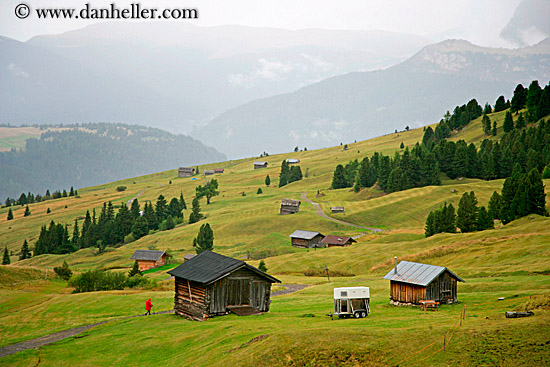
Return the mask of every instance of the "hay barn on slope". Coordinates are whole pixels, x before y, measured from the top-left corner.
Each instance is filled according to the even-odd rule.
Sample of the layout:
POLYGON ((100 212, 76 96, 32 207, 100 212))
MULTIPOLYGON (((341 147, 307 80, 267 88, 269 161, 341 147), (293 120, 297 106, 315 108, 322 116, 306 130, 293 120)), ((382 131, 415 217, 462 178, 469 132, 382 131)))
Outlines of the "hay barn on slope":
POLYGON ((264 161, 256 161, 253 163, 254 169, 268 168, 268 163, 264 161))
POLYGON ((175 290, 174 307, 175 313, 193 320, 203 321, 210 317, 227 314, 230 310, 238 314, 252 314, 269 311, 270 306, 271 284, 281 281, 240 260, 231 258, 209 251, 204 251, 168 272, 175 277, 175 290))
POLYGON ((352 243, 356 243, 357 241, 350 237, 327 235, 321 242, 327 247, 341 246, 342 247, 350 246, 352 243))
POLYGON ((280 215, 284 215, 293 214, 297 213, 301 204, 301 201, 297 200, 283 198, 281 202, 280 213, 280 215))
POLYGON ((419 304, 421 300, 433 300, 442 303, 457 303, 457 282, 463 282, 465 281, 445 267, 431 265, 405 261, 401 261, 387 274, 382 278, 390 280, 390 300, 394 303, 404 303, 419 304))
POLYGON ((296 247, 309 248, 321 248, 325 245, 321 243, 324 237, 325 236, 318 232, 307 231, 301 230, 297 230, 292 233, 289 237, 291 237, 291 242, 292 246, 296 247))
POLYGON ((185 177, 189 177, 193 176, 195 172, 195 168, 187 167, 180 167, 178 170, 178 177, 181 178, 185 177))
POLYGON ((134 254, 133 254, 131 258, 137 261, 139 266, 139 270, 143 271, 160 266, 166 265, 167 255, 165 251, 143 250, 136 250, 134 254))

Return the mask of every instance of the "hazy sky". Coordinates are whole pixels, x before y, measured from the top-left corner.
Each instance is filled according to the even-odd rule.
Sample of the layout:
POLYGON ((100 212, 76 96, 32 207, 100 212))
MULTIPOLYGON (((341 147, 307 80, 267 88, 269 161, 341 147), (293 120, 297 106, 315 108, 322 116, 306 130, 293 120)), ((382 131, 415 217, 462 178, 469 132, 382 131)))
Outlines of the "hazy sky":
POLYGON ((71 20, 39 20, 33 15, 24 20, 16 18, 14 12, 16 6, 21 3, 29 5, 32 9, 42 7, 54 7, 83 8, 87 2, 94 7, 101 7, 114 3, 119 9, 131 3, 140 3, 142 7, 176 7, 195 8, 199 10, 200 19, 187 22, 202 26, 233 24, 293 29, 312 28, 335 29, 360 29, 364 30, 379 29, 427 36, 435 40, 447 38, 463 38, 480 45, 495 46, 506 45, 497 36, 511 17, 520 0, 312 0, 125 0, 0 0, 0 34, 23 41, 37 34, 61 33, 67 30, 80 28, 95 21, 71 20))

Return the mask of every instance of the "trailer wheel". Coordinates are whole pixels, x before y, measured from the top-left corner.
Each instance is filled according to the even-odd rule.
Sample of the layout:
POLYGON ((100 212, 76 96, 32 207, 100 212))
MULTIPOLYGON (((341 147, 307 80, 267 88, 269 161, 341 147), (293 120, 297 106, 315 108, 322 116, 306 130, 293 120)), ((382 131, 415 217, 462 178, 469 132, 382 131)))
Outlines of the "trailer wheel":
POLYGON ((367 315, 366 311, 362 311, 361 314, 361 318, 363 318, 367 317, 367 315))
POLYGON ((360 311, 359 313, 358 311, 354 313, 354 317, 357 319, 362 317, 360 311))

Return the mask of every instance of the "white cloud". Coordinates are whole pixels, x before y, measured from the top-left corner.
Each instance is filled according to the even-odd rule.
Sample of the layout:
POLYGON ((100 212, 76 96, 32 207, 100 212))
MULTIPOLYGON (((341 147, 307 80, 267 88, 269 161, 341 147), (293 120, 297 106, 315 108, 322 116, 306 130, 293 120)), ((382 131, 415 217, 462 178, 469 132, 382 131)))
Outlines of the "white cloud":
POLYGON ((21 68, 14 63, 10 63, 7 68, 7 70, 17 77, 29 78, 30 75, 21 68))

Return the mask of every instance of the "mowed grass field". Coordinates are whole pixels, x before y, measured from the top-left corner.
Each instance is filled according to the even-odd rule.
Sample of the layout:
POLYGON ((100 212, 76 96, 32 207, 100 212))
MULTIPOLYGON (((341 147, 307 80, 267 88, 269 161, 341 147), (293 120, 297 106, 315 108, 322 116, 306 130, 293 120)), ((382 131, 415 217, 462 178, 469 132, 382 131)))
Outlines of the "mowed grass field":
MULTIPOLYGON (((0 209, 0 246, 13 251, 12 265, 0 267, 0 347, 59 331, 104 320, 112 321, 54 344, 0 358, 0 365, 25 366, 115 365, 280 366, 476 365, 539 366, 550 360, 550 218, 530 216, 492 230, 466 234, 441 234, 424 239, 423 229, 427 213, 446 202, 456 206, 463 192, 475 191, 480 205, 486 205, 493 191, 500 191, 503 181, 451 180, 444 178, 442 186, 420 188, 386 195, 373 188, 354 193, 349 189, 329 190, 335 165, 380 151, 388 155, 398 151, 401 142, 410 147, 422 139, 422 128, 356 143, 319 150, 293 153, 200 166, 200 170, 225 167, 225 173, 217 176, 221 193, 208 205, 200 200, 205 219, 193 225, 183 224, 169 231, 155 233, 97 256, 95 249, 84 249, 68 255, 43 255, 17 262, 17 255, 25 237, 33 247, 41 226, 52 220, 70 225, 92 207, 99 213, 103 202, 124 203, 137 195, 140 202, 155 201, 160 193, 170 200, 182 192, 189 208, 197 185, 212 177, 178 178, 175 170, 78 190, 79 197, 59 199, 30 205, 32 216, 23 217, 23 206, 14 211, 15 220, 6 221, 7 208, 0 209), (192 242, 202 224, 208 222, 213 227, 215 251, 238 258, 252 256, 251 264, 256 266, 263 257, 270 273, 285 283, 310 284, 302 291, 272 298, 271 312, 260 316, 239 317, 234 315, 219 317, 201 323, 166 314, 120 320, 116 318, 142 314, 146 298, 152 298, 155 311, 170 310, 174 300, 166 269, 146 275, 161 282, 157 290, 130 290, 73 294, 64 281, 52 276, 52 268, 66 260, 75 272, 98 268, 127 271, 133 263, 130 257, 136 249, 170 249, 179 263, 186 253, 194 253, 192 242), (467 281, 458 285, 459 304, 442 306, 437 312, 422 312, 416 307, 389 307, 389 282, 380 278, 393 267, 393 256, 407 260, 447 266, 467 281), (357 320, 332 320, 326 315, 332 311, 332 290, 335 286, 371 286, 371 316, 357 320), (296 229, 313 230, 324 234, 349 235, 367 233, 351 247, 310 250, 291 248, 288 235, 296 229), (374 233, 319 218, 310 204, 303 202, 297 215, 278 216, 281 198, 299 199, 302 193, 320 204, 328 215, 356 224, 383 228, 383 233, 374 233), (282 159, 298 157, 305 179, 280 188, 276 185, 282 159), (505 319, 504 311, 523 309, 528 301, 536 316, 522 319, 505 319), (304 270, 326 268, 347 277, 306 277, 304 270), (253 160, 267 160, 269 169, 253 170, 253 160), (329 214, 329 207, 337 205, 345 206, 346 214, 329 214), (263 183, 267 173, 272 181, 270 188, 263 183), (459 317, 465 306, 466 316, 460 325, 459 317), (128 186, 125 192, 115 190, 120 185, 128 186), (49 266, 49 280, 43 278, 49 266), (442 351, 444 336, 448 347, 442 351), (264 194, 255 194, 260 186, 264 194)), ((483 138, 479 119, 451 138, 477 143, 483 138)), ((504 117, 494 113, 491 117, 499 121, 504 117)), ((188 220, 190 209, 183 213, 188 220)))

